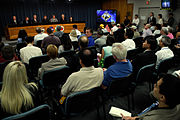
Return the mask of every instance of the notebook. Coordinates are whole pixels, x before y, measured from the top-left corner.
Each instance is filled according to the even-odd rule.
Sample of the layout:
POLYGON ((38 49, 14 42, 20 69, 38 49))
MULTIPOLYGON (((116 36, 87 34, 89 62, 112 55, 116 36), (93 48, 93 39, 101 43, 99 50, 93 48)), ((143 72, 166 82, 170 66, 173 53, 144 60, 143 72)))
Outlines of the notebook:
POLYGON ((122 109, 115 107, 112 106, 109 112, 109 114, 115 117, 122 117, 121 114, 123 114, 125 116, 131 116, 131 113, 122 109))

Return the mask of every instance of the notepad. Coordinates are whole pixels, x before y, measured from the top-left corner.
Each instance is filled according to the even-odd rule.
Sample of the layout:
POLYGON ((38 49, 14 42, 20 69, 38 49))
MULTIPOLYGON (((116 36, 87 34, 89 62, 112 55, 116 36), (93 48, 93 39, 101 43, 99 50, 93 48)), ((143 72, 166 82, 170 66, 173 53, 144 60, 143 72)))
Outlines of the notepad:
POLYGON ((122 109, 115 107, 112 106, 109 112, 109 114, 115 117, 122 117, 121 114, 123 114, 125 116, 131 116, 131 113, 122 109))

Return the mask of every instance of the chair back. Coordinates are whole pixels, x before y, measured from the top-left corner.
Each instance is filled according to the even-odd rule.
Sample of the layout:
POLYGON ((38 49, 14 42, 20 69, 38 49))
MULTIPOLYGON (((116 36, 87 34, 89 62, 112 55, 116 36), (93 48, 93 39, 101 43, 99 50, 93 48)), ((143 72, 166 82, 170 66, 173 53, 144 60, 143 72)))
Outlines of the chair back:
POLYGON ((41 105, 35 108, 33 108, 33 109, 26 112, 15 115, 8 117, 7 117, 1 120, 49 120, 50 118, 50 107, 46 104, 43 105, 41 105))
POLYGON ((43 40, 38 40, 36 46, 40 48, 41 48, 41 44, 43 40))
POLYGON ((50 58, 46 55, 41 55, 43 56, 38 56, 30 58, 29 63, 29 70, 31 74, 32 78, 34 78, 38 76, 38 71, 41 66, 41 64, 46 62, 50 60, 50 58))
POLYGON ((27 44, 25 43, 18 43, 16 46, 17 51, 19 54, 20 49, 27 46, 27 44))
POLYGON ((110 87, 109 85, 107 93, 109 97, 116 96, 121 96, 128 95, 128 94, 130 91, 133 79, 132 76, 133 78, 132 74, 129 75, 125 77, 119 78, 114 78, 110 84, 110 87))
POLYGON ((130 60, 133 60, 139 52, 138 50, 140 49, 136 48, 135 49, 129 50, 127 52, 127 57, 126 58, 130 60))
POLYGON ((60 84, 64 84, 68 77, 69 77, 70 73, 70 68, 67 66, 61 66, 61 67, 48 71, 46 71, 43 73, 42 80, 44 87, 49 88, 55 88, 59 87, 60 84))
POLYGON ((6 67, 11 61, 5 61, 7 62, 0 63, 0 82, 4 81, 3 80, 3 77, 4 71, 6 67))
POLYGON ((93 106, 95 106, 92 104, 97 104, 98 97, 100 89, 100 87, 97 87, 93 88, 89 90, 77 92, 73 93, 66 98, 65 103, 64 111, 66 115, 77 115, 86 111, 93 106))
POLYGON ((104 59, 104 68, 107 68, 116 62, 112 55, 107 57, 104 59))
POLYGON ((138 47, 142 47, 143 41, 143 37, 138 37, 132 40, 135 42, 136 48, 138 47))
POLYGON ((175 63, 174 62, 174 57, 170 57, 172 58, 168 58, 161 61, 158 66, 157 71, 158 75, 160 73, 167 73, 169 69, 173 67, 175 63))
POLYGON ((71 42, 74 48, 74 50, 78 49, 79 47, 78 42, 76 41, 72 41, 74 42, 71 42))

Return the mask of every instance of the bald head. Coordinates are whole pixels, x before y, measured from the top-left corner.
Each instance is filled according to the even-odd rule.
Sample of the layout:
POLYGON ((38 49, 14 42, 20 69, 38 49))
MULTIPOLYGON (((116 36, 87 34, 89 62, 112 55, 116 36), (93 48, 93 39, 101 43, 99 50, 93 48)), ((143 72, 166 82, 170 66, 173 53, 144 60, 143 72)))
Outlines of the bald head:
POLYGON ((79 38, 79 45, 81 49, 88 47, 88 43, 89 41, 87 37, 88 36, 83 36, 79 38))

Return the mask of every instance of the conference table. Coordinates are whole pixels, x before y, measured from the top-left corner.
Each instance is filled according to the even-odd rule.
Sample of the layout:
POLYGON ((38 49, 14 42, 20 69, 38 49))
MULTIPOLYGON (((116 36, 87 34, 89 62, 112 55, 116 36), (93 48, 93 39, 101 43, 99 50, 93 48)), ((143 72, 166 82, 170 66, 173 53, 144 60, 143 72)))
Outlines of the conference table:
POLYGON ((7 26, 5 32, 7 41, 8 40, 13 40, 18 38, 18 33, 20 29, 22 29, 26 30, 26 31, 28 35, 29 36, 33 36, 37 35, 36 30, 37 27, 41 27, 41 28, 45 29, 45 33, 48 27, 49 29, 49 27, 53 29, 55 33, 56 30, 55 29, 57 25, 63 26, 61 27, 64 28, 64 31, 62 32, 66 33, 70 33, 73 28, 73 25, 77 25, 79 31, 82 32, 83 32, 84 28, 86 25, 86 23, 84 22, 77 22, 75 23, 67 23, 63 24, 59 23, 51 24, 42 25, 42 24, 35 25, 21 26, 23 25, 19 26, 13 26, 11 25, 7 26))

